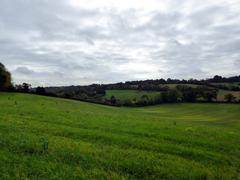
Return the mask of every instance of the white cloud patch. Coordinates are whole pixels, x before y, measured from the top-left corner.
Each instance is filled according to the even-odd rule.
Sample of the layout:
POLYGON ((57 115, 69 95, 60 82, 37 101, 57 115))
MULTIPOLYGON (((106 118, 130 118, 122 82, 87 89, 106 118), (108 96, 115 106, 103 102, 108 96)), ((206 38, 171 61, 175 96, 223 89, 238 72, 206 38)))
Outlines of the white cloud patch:
POLYGON ((240 0, 211 0, 207 1, 193 0, 124 0, 120 1, 110 0, 33 0, 1 0, 0 5, 0 61, 5 64, 12 73, 16 83, 27 82, 35 85, 63 85, 117 82, 128 80, 169 77, 176 78, 203 78, 218 74, 226 76, 234 75, 239 73, 240 45, 240 0))

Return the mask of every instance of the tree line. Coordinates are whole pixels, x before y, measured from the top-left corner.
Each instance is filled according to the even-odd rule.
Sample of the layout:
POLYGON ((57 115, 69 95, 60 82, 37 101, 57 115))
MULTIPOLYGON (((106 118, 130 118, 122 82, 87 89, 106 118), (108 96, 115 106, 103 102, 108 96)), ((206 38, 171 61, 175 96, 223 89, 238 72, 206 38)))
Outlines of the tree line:
POLYGON ((166 79, 147 80, 133 81, 129 81, 111 84, 104 85, 106 89, 117 89, 121 90, 126 89, 141 90, 164 91, 169 89, 166 85, 171 84, 189 84, 202 85, 209 86, 215 88, 227 90, 238 91, 240 91, 240 76, 226 77, 224 77, 217 75, 212 78, 199 80, 197 79, 191 79, 187 80, 181 79, 183 80, 169 78, 165 80, 166 79), (238 82, 238 84, 230 86, 226 85, 228 83, 236 83, 234 82, 238 82))
MULTIPOLYGON (((152 97, 147 96, 149 95, 144 95, 138 100, 135 99, 137 98, 130 99, 126 99, 122 101, 113 96, 112 95, 110 99, 105 99, 105 103, 107 104, 121 106, 130 106, 135 107, 140 106, 145 106, 161 104, 166 103, 171 103, 192 102, 190 103, 199 102, 206 102, 210 103, 213 102, 217 102, 217 97, 218 91, 217 89, 213 89, 206 87, 199 87, 195 88, 184 85, 178 85, 175 89, 171 89, 167 91, 160 92, 158 96, 152 97)), ((224 96, 225 101, 228 102, 236 102, 236 97, 229 93, 224 96)))
MULTIPOLYGON (((209 79, 203 80, 189 79, 191 80, 165 79, 150 80, 140 81, 128 81, 124 83, 106 84, 94 84, 87 86, 78 86, 56 87, 41 87, 31 88, 31 84, 25 83, 18 85, 13 85, 10 72, 8 71, 2 63, 0 63, 0 91, 10 91, 26 93, 32 93, 42 95, 60 97, 86 101, 104 104, 120 106, 144 106, 165 103, 190 102, 212 102, 217 101, 218 90, 226 88, 224 87, 219 88, 220 85, 210 84, 208 83, 225 83, 240 82, 240 76, 236 76, 227 78, 219 76, 215 76, 209 79), (113 89, 130 90, 158 91, 159 95, 154 98, 151 98, 144 94, 139 100, 134 99, 126 99, 122 101, 113 96, 109 99, 103 98, 107 91, 113 89), (170 84, 177 84, 175 89, 170 89, 167 85, 170 84), (194 87, 188 86, 189 84, 202 85, 194 87)), ((235 102, 236 98, 232 93, 225 95, 224 99, 228 102, 235 102)))

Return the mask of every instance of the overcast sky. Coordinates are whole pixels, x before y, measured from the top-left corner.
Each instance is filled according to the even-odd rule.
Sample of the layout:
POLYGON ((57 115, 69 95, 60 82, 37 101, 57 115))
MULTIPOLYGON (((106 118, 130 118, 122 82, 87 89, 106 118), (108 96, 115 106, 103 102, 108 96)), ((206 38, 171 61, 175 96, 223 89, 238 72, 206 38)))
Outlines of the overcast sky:
POLYGON ((34 86, 41 85, 46 86, 116 82, 128 80, 165 78, 203 78, 210 77, 216 74, 227 76, 240 74, 240 0, 108 0, 0 0, 0 61, 11 71, 15 83, 28 82, 34 86))

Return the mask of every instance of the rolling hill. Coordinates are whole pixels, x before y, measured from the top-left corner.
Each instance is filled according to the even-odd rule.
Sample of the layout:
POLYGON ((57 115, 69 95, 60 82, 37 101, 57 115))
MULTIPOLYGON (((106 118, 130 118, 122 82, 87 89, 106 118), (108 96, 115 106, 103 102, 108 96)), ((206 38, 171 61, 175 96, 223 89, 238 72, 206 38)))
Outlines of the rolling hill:
POLYGON ((0 179, 129 179, 240 179, 240 104, 180 104, 168 104, 138 108, 111 107, 63 99, 26 94, 10 93, 0 93, 0 179))
MULTIPOLYGON (((121 101, 127 100, 134 100, 132 99, 140 100, 143 95, 147 95, 150 99, 158 98, 157 97, 162 93, 158 91, 151 91, 133 90, 106 90, 106 94, 101 98, 105 99, 103 98, 110 99, 112 95, 121 101)), ((226 101, 223 97, 227 94, 231 94, 235 96, 237 101, 239 101, 240 99, 240 91, 234 91, 218 89, 218 91, 216 99, 217 102, 222 102, 226 101)), ((170 89, 176 89, 176 87, 178 84, 169 84, 164 86, 168 87, 170 89)), ((191 84, 192 85, 186 84, 180 84, 181 85, 183 85, 189 87, 201 87, 201 85, 197 85, 191 84)))
POLYGON ((137 99, 135 100, 140 100, 143 95, 147 95, 151 100, 151 98, 153 99, 160 95, 160 92, 154 91, 148 91, 132 90, 107 90, 105 96, 102 98, 104 98, 110 99, 112 95, 113 96, 114 96, 118 99, 122 101, 129 99, 130 100, 137 99))

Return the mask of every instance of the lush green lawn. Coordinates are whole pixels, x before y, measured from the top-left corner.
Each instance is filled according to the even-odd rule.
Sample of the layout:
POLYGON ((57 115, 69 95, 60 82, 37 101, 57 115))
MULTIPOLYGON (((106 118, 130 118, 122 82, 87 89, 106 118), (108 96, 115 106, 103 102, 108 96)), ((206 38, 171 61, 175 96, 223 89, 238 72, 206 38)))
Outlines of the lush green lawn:
POLYGON ((113 96, 114 96, 118 99, 123 101, 129 99, 129 100, 133 100, 135 98, 136 100, 140 100, 143 95, 147 95, 151 100, 151 98, 154 99, 155 97, 160 95, 160 92, 154 91, 147 91, 131 90, 107 90, 106 93, 107 94, 103 97, 109 99, 113 96))
POLYGON ((240 179, 240 105, 235 104, 173 104, 141 108, 120 108, 104 106, 68 100, 30 95, 0 93, 0 179, 102 179, 240 179))

